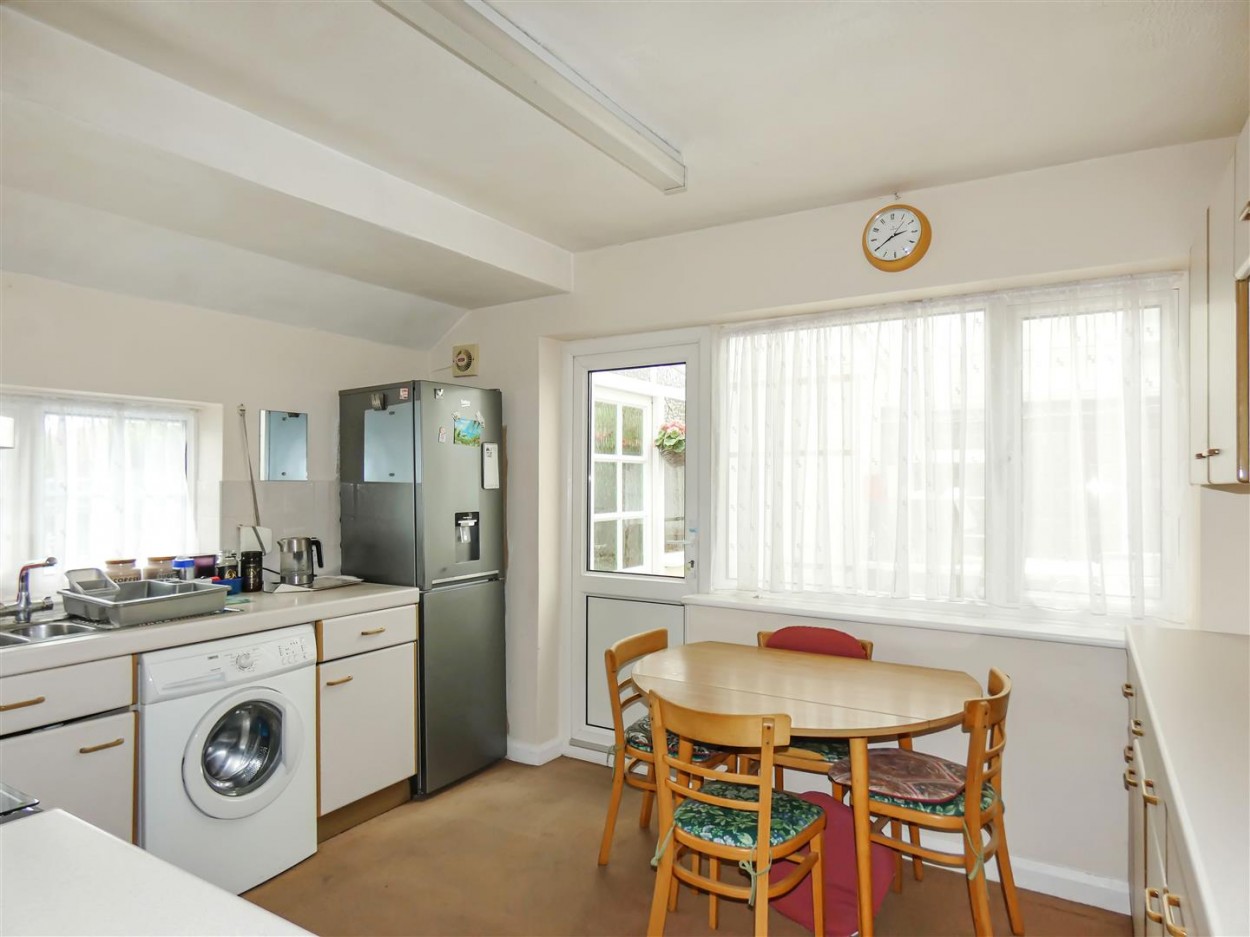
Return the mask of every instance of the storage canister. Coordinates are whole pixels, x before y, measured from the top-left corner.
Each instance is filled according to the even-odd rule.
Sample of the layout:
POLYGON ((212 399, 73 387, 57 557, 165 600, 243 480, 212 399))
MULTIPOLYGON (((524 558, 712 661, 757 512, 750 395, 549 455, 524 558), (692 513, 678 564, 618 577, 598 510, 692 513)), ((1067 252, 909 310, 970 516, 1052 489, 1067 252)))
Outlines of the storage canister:
POLYGON ((105 561, 105 574, 116 583, 138 581, 141 577, 141 572, 136 566, 136 561, 133 557, 128 559, 110 559, 105 561))
POLYGON ((243 551, 241 555, 241 564, 242 592, 262 592, 262 569, 263 553, 259 551, 243 551))

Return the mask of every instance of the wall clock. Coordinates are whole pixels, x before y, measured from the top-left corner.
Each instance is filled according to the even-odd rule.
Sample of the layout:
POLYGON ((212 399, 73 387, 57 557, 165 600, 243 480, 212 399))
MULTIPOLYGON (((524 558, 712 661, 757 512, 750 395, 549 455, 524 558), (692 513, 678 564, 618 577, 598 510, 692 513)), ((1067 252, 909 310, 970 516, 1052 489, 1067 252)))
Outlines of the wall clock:
POLYGON ((926 216, 917 208, 905 204, 897 203, 889 205, 873 214, 864 228, 862 246, 868 262, 878 269, 888 272, 898 272, 912 267, 926 254, 931 241, 931 226, 926 216))

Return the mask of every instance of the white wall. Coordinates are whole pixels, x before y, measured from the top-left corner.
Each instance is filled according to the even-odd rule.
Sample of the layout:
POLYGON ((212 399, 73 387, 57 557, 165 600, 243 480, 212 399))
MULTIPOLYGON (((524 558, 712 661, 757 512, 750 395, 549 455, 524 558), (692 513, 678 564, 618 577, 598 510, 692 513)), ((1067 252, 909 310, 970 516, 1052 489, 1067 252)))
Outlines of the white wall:
MULTIPOLYGON (((220 489, 222 526, 232 533, 236 523, 251 522, 251 504, 237 406, 245 405, 253 466, 258 465, 258 411, 265 408, 309 413, 309 483, 260 482, 262 521, 280 535, 319 535, 327 541, 327 571, 339 568, 337 465, 338 389, 424 376, 425 357, 415 351, 188 306, 133 298, 24 275, 5 273, 0 308, 0 383, 15 386, 175 399, 219 406, 223 444, 220 489)), ((202 550, 220 547, 215 517, 200 532, 202 550)), ((211 502, 216 502, 217 490, 201 492, 211 502)))
MULTIPOLYGON (((863 225, 882 200, 819 209, 578 254, 572 294, 470 312, 431 353, 431 362, 447 361, 452 343, 479 342, 480 384, 503 389, 510 446, 508 624, 511 739, 518 749, 551 752, 568 739, 566 700, 570 666, 551 640, 568 625, 556 622, 564 582, 561 545, 577 534, 561 529, 569 483, 560 484, 568 447, 553 409, 551 341, 629 333, 860 305, 882 300, 1152 269, 1186 270, 1188 247, 1212 184, 1232 153, 1232 140, 1173 147, 904 194, 903 198, 926 211, 935 229, 932 247, 921 263, 903 274, 881 274, 864 261, 859 243, 863 225)), ((1068 705, 1056 709, 1053 719, 1022 719, 1012 749, 1058 763, 1068 752, 1097 752, 1093 775, 1080 760, 1038 806, 1051 823, 1019 820, 1025 840, 1015 851, 1023 861, 1068 869, 1072 875, 1124 879, 1123 792, 1108 772, 1125 716, 1118 692, 1124 652, 987 637, 958 637, 938 649, 928 637, 912 647, 951 662, 958 655, 973 671, 1006 664, 1017 684, 1016 712, 1038 712, 1041 687, 1071 687, 1078 676, 1090 706, 1079 715, 1068 705), (1095 837, 1099 845, 1073 849, 1095 837), (1079 815, 1065 808, 1082 801, 1079 815)), ((887 644, 907 646, 896 634, 887 644)))

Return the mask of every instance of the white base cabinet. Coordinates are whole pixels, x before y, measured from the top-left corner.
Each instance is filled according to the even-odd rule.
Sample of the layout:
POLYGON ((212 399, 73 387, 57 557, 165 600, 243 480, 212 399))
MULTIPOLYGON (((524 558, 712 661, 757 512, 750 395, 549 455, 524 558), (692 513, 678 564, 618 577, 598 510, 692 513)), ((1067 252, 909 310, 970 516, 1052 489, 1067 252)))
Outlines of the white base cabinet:
POLYGON ((318 637, 323 659, 318 668, 319 750, 318 816, 322 816, 417 774, 416 709, 416 607, 406 607, 318 622, 318 637))
POLYGON ((42 809, 60 808, 127 842, 133 842, 135 827, 135 791, 137 712, 121 712, 77 721, 0 740, 0 775, 5 783, 38 798, 42 809))

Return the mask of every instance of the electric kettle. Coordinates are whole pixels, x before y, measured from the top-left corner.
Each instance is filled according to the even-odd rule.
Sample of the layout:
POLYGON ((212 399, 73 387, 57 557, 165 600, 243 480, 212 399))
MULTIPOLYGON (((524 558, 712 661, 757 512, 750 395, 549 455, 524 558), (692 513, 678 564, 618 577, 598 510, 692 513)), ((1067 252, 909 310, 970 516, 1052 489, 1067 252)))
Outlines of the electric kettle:
POLYGON ((278 539, 277 544, 280 556, 280 579, 283 584, 301 586, 311 586, 314 580, 313 555, 315 550, 317 568, 324 568, 321 541, 315 537, 291 537, 278 539))

